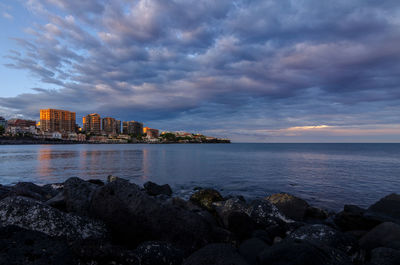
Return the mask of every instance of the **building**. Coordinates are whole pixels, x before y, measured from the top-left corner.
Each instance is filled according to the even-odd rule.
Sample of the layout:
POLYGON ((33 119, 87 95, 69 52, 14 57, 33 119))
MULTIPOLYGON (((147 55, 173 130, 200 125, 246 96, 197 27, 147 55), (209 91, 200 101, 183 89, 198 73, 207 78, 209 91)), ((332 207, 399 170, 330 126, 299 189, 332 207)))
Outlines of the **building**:
POLYGON ((50 109, 41 109, 40 112, 40 130, 43 132, 75 132, 76 122, 76 113, 64 110, 50 109))
POLYGON ((123 124, 123 133, 126 134, 132 134, 136 136, 141 136, 143 131, 143 123, 142 123, 135 121, 124 121, 123 124))
POLYGON ((147 135, 146 137, 150 139, 158 138, 159 136, 159 130, 150 128, 148 127, 144 127, 143 129, 143 133, 146 133, 147 135))
POLYGON ((86 133, 90 133, 97 134, 97 135, 101 134, 101 118, 99 114, 95 113, 83 117, 83 129, 86 133))
POLYGON ((107 117, 102 119, 102 129, 105 134, 119 134, 121 131, 121 121, 115 119, 110 117, 107 117))
POLYGON ((6 132, 12 134, 12 135, 19 134, 24 134, 28 133, 32 134, 36 134, 36 121, 19 119, 12 119, 7 122, 7 127, 6 132))
POLYGON ((1 126, 5 129, 7 126, 7 121, 5 120, 6 119, 0 116, 0 126, 1 126))

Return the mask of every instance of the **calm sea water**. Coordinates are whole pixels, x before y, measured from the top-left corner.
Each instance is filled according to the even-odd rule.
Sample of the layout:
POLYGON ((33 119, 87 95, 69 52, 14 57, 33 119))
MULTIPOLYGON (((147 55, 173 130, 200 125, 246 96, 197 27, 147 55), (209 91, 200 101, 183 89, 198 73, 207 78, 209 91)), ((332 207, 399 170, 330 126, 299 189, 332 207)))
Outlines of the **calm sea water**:
POLYGON ((311 204, 335 210, 342 208, 344 204, 355 204, 365 207, 371 204, 383 196, 393 192, 400 192, 400 144, 198 144, 138 145, 42 145, 20 146, 0 146, 0 184, 10 184, 22 181, 29 181, 39 184, 61 182, 70 177, 76 176, 85 179, 98 178, 103 180, 110 174, 125 178, 135 183, 142 184, 149 180, 162 184, 169 183, 178 196, 188 196, 196 186, 217 188, 223 195, 240 194, 248 198, 261 197, 278 192, 288 192, 306 199, 311 204))

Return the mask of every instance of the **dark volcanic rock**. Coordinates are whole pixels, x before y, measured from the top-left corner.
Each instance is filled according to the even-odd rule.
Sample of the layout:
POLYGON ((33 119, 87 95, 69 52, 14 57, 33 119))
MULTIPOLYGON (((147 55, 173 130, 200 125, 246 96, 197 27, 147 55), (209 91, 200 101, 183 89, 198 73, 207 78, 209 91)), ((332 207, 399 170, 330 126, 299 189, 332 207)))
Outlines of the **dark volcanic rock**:
POLYGON ((377 226, 362 237, 359 241, 360 246, 366 249, 373 249, 379 247, 385 247, 391 242, 395 241, 400 240, 400 225, 393 223, 389 222, 385 222, 377 226))
POLYGON ((144 184, 144 187, 147 193, 152 196, 163 195, 171 196, 172 195, 172 191, 171 187, 167 184, 161 185, 159 185, 153 182, 149 181, 144 184))
POLYGON ((8 196, 11 190, 11 187, 7 186, 4 186, 0 184, 0 200, 8 196))
POLYGON ((45 204, 57 209, 64 211, 66 211, 66 203, 65 199, 64 192, 59 192, 58 194, 49 200, 45 202, 45 204))
POLYGON ((29 265, 64 265, 75 264, 72 254, 67 244, 57 239, 52 238, 42 233, 28 230, 15 226, 8 226, 4 227, 0 227, 0 264, 9 265, 22 265, 20 264, 29 265))
POLYGON ((100 222, 65 213, 51 207, 42 203, 29 198, 16 196, 18 197, 8 197, 0 201, 0 225, 5 226, 10 225, 14 225, 30 230, 42 232, 50 236, 55 236, 66 237, 72 240, 82 238, 100 238, 105 237, 106 231, 104 224, 100 222))
POLYGON ((398 250, 393 249, 389 248, 377 248, 372 250, 371 255, 371 260, 370 265, 399 265, 400 263, 400 251, 398 250))
POLYGON ((171 244, 166 242, 148 241, 149 242, 144 242, 140 244, 137 248, 135 252, 141 261, 140 265, 181 265, 184 259, 184 252, 180 249, 175 247, 171 244))
POLYGON ((260 253, 268 246, 265 242, 257 238, 252 238, 245 241, 240 245, 239 250, 240 255, 242 255, 250 265, 254 265, 258 264, 257 258, 260 253))
POLYGON ((64 196, 66 208, 68 212, 72 212, 76 213, 80 215, 87 216, 89 212, 88 212, 90 204, 91 199, 94 192, 99 186, 95 184, 88 182, 76 177, 67 179, 64 184, 64 196))
POLYGON ((182 265, 212 265, 210 264, 217 265, 246 265, 248 264, 238 253, 231 245, 227 244, 210 244, 195 252, 190 256, 187 259, 182 265))
POLYGON ((343 211, 339 213, 334 217, 334 221, 337 226, 344 231, 357 230, 370 230, 381 222, 363 216, 366 210, 354 205, 345 205, 343 211))
POLYGON ((302 199, 292 195, 285 193, 277 193, 279 194, 274 194, 265 198, 267 200, 273 204, 286 216, 294 220, 300 221, 304 219, 306 211, 309 206, 307 202, 302 199))
POLYGON ((213 189, 201 189, 193 194, 190 198, 190 201, 210 211, 214 211, 213 204, 215 202, 222 201, 224 200, 220 193, 217 191, 213 189))
POLYGON ((253 238, 257 238, 261 240, 267 244, 270 245, 272 245, 273 241, 273 239, 269 233, 267 231, 263 230, 255 230, 252 235, 253 238))
POLYGON ((316 224, 314 225, 308 225, 300 227, 288 236, 288 239, 308 241, 318 246, 328 246, 342 251, 350 256, 355 255, 359 249, 358 246, 357 240, 353 237, 349 235, 339 232, 328 226, 320 224, 316 224))
POLYGON ((228 230, 234 233, 238 238, 242 240, 250 237, 252 233, 255 228, 255 225, 253 221, 246 213, 242 212, 234 212, 236 211, 229 213, 228 218, 228 230))
POLYGON ((11 188, 10 195, 18 196, 22 196, 32 198, 41 201, 45 201, 51 198, 57 194, 57 191, 48 186, 46 187, 42 187, 29 182, 20 182, 11 188))
POLYGON ((368 208, 367 213, 366 211, 365 216, 369 217, 382 222, 394 222, 398 224, 400 224, 400 195, 398 194, 393 193, 381 199, 377 202, 368 208))
POLYGON ((312 206, 308 207, 307 207, 304 218, 307 220, 325 220, 327 217, 328 219, 328 214, 325 210, 315 207, 310 207, 312 206))
POLYGON ((88 180, 87 181, 87 182, 98 185, 99 186, 104 186, 105 184, 102 180, 98 179, 90 179, 88 180))
POLYGON ((112 245, 108 242, 100 240, 87 239, 73 242, 71 249, 78 260, 78 265, 114 265, 118 264, 123 265, 142 265, 139 258, 134 251, 127 250, 117 246, 112 245))
POLYGON ((322 246, 318 246, 306 241, 284 240, 282 242, 266 248, 259 256, 259 264, 264 265, 350 265, 352 264, 348 257, 342 252, 329 247, 322 246))
POLYGON ((211 228, 207 222, 200 216, 194 213, 168 203, 162 204, 160 201, 140 190, 139 186, 126 181, 116 180, 105 185, 97 190, 93 196, 91 206, 91 211, 92 215, 105 221, 112 232, 113 239, 117 242, 131 246, 135 246, 139 243, 148 240, 154 240, 167 241, 175 243, 188 249, 194 249, 202 246, 208 243, 212 239, 211 228))

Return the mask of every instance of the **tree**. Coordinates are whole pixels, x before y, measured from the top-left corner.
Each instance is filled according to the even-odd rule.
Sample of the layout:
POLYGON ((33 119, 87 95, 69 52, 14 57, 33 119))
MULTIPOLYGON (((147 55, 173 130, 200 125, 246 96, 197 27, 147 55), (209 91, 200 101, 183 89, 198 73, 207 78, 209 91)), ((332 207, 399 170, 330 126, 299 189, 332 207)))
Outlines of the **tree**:
POLYGON ((0 126, 0 135, 3 135, 5 133, 5 129, 1 124, 0 126))

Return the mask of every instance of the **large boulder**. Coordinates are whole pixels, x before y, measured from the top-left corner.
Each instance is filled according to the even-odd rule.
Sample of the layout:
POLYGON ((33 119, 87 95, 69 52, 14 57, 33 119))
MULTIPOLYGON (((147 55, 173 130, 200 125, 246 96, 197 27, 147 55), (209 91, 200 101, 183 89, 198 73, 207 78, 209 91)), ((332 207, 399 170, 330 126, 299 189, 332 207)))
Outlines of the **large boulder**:
POLYGON ((239 252, 245 259, 250 265, 257 265, 258 263, 257 257, 268 245, 263 241, 260 239, 256 238, 252 238, 243 242, 239 247, 239 252))
POLYGON ((394 222, 398 224, 400 224, 400 195, 398 194, 393 193, 381 199, 377 202, 369 207, 365 215, 366 216, 373 219, 377 220, 381 222, 394 222))
POLYGON ((7 186, 4 186, 0 184, 0 200, 8 196, 9 196, 10 190, 11 192, 11 187, 7 186))
POLYGON ((223 244, 210 244, 195 252, 187 258, 183 265, 212 265, 210 264, 217 265, 248 265, 244 258, 240 256, 235 248, 228 244, 223 244))
POLYGON ((342 251, 350 256, 357 256, 357 252, 359 251, 357 240, 351 236, 338 231, 328 226, 320 224, 316 224, 312 225, 308 225, 300 227, 288 236, 288 239, 297 240, 301 240, 306 241, 318 246, 328 246, 342 251))
POLYGON ((135 184, 120 180, 115 180, 96 190, 93 196, 90 209, 92 215, 106 222, 112 233, 113 239, 119 243, 131 246, 135 246, 140 242, 153 240, 168 241, 192 250, 200 247, 212 240, 211 227, 201 216, 174 205, 168 201, 164 203, 148 195, 144 192, 135 184))
POLYGON ((45 201, 51 198, 57 194, 57 190, 53 189, 50 185, 45 187, 39 186, 30 182, 19 182, 11 188, 9 195, 18 196, 22 196, 32 198, 41 201, 45 201))
POLYGON ((8 197, 0 201, 0 226, 15 225, 27 229, 44 233, 50 236, 65 237, 72 240, 82 238, 102 238, 106 236, 106 230, 105 225, 101 222, 65 213, 51 207, 35 200, 29 198, 17 196, 18 197, 8 197))
POLYGON ((86 216, 90 213, 88 212, 89 208, 91 199, 94 192, 99 186, 95 184, 88 182, 76 177, 72 177, 65 181, 64 185, 63 194, 67 212, 72 212, 76 213, 80 215, 86 216))
POLYGON ((378 221, 364 216, 366 210, 354 205, 345 205, 343 211, 339 213, 334 217, 334 221, 337 226, 344 231, 359 230, 370 230, 381 222, 378 221))
POLYGON ((228 221, 228 224, 227 229, 233 233, 238 237, 238 239, 242 240, 247 238, 250 237, 255 228, 255 225, 252 219, 246 213, 242 212, 235 212, 235 211, 229 213, 227 223, 228 221))
POLYGON ((159 185, 153 182, 149 181, 143 185, 147 193, 148 194, 152 196, 165 195, 170 196, 172 195, 172 191, 171 187, 167 184, 161 185, 159 185))
POLYGON ((297 221, 301 221, 304 219, 307 209, 309 205, 306 201, 298 197, 285 193, 278 193, 264 198, 273 204, 287 217, 297 221))
POLYGON ((213 211, 213 203, 215 202, 222 201, 224 200, 220 193, 217 191, 213 189, 201 189, 193 194, 190 198, 190 201, 210 211, 213 211))
POLYGON ((14 265, 18 265, 22 264, 27 265, 64 265, 75 264, 75 261, 67 243, 64 242, 39 232, 27 230, 16 226, 7 226, 5 227, 0 227, 0 264, 14 265))
POLYGON ((371 253, 371 261, 369 265, 399 265, 400 263, 400 251, 395 249, 387 248, 380 247, 380 248, 373 249, 371 253))
POLYGON ((316 245, 306 241, 296 240, 285 240, 270 247, 265 248, 263 252, 259 256, 259 264, 262 265, 329 265, 351 265, 352 263, 348 257, 342 252, 329 247, 316 245))
POLYGON ((393 223, 389 222, 385 222, 377 226, 362 237, 359 241, 360 246, 366 249, 373 249, 379 247, 386 247, 389 243, 400 240, 400 225, 393 223))
POLYGON ((148 241, 140 244, 135 251, 136 254, 141 262, 140 265, 181 265, 184 259, 184 251, 176 247, 171 244, 166 242, 152 241, 148 241))

